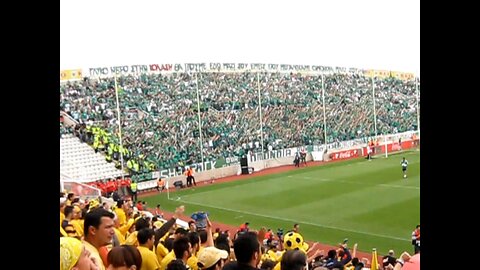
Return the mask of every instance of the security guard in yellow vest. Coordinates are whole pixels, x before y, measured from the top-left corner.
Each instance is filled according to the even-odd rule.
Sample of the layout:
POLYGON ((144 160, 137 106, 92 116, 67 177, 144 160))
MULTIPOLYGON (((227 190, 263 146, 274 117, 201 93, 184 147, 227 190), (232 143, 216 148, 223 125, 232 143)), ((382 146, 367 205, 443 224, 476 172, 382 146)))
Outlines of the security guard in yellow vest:
POLYGON ((135 203, 137 200, 137 184, 135 180, 132 180, 131 185, 130 183, 130 187, 132 194, 132 199, 135 203))

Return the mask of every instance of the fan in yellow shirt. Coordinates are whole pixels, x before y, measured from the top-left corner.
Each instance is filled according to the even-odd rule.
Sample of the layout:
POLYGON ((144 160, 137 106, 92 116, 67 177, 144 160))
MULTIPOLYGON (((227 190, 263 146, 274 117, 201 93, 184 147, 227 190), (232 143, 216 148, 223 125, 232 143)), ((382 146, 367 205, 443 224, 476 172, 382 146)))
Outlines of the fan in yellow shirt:
POLYGON ((80 207, 76 205, 75 204, 73 211, 73 216, 69 223, 73 226, 76 231, 78 236, 82 237, 84 233, 84 221, 82 217, 82 211, 80 207))
POLYGON ((84 243, 85 247, 90 253, 90 257, 94 259, 97 266, 99 270, 105 270, 105 266, 102 261, 99 251, 102 248, 112 243, 113 236, 115 232, 113 231, 114 224, 113 220, 114 214, 102 208, 98 208, 88 212, 85 217, 84 226, 84 243))
POLYGON ((140 270, 156 270, 160 269, 160 265, 155 254, 152 250, 154 244, 155 236, 155 232, 151 228, 145 228, 138 231, 137 236, 139 246, 137 247, 141 255, 142 259, 142 265, 140 270))

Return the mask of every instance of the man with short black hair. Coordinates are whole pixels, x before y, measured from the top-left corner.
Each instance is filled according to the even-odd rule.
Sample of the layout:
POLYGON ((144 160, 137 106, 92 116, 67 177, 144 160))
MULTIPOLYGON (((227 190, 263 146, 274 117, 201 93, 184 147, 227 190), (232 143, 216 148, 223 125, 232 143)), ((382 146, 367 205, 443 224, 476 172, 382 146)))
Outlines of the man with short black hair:
POLYGON ((287 250, 283 255, 280 263, 281 265, 281 270, 303 270, 304 268, 307 264, 307 259, 306 255, 303 251, 299 250, 287 250))
POLYGON ((187 267, 188 270, 189 268, 187 262, 188 258, 191 256, 192 252, 192 246, 188 237, 181 237, 177 239, 176 239, 173 244, 173 249, 176 259, 181 259, 187 267))
POLYGON ((257 266, 259 264, 261 256, 260 244, 258 241, 256 232, 246 232, 238 236, 238 237, 234 242, 234 251, 237 261, 228 263, 223 267, 223 270, 254 270, 258 269, 257 266))
POLYGON ((94 259, 94 261, 97 266, 99 270, 105 270, 105 267, 103 263, 99 253, 99 249, 112 243, 112 240, 115 233, 113 227, 114 229, 114 214, 102 208, 97 208, 92 210, 86 214, 84 222, 84 241, 85 249, 90 252, 90 257, 94 259))
POLYGON ((155 233, 153 229, 148 228, 144 228, 139 230, 137 235, 137 239, 139 244, 138 249, 141 255, 142 259, 142 264, 140 270, 156 270, 160 269, 160 263, 158 262, 156 254, 152 251, 154 244, 155 237, 155 233))

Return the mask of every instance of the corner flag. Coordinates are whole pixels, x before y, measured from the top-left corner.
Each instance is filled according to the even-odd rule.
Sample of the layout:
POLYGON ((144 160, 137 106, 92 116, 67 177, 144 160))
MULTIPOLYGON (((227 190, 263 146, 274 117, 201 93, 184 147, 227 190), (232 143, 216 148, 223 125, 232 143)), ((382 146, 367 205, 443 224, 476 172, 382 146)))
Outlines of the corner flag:
POLYGON ((169 181, 167 178, 166 181, 165 187, 167 191, 167 199, 169 200, 170 199, 169 196, 169 181))

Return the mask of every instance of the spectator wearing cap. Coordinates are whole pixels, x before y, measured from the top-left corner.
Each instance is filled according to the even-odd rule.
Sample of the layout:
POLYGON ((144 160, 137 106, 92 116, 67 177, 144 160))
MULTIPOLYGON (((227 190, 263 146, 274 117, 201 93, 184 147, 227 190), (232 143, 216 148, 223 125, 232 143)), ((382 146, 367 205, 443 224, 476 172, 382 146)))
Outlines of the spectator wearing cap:
POLYGON ((113 226, 114 228, 114 221, 113 223, 114 214, 102 208, 98 208, 90 211, 86 214, 84 224, 84 244, 86 248, 90 253, 90 257, 94 259, 97 266, 99 270, 105 270, 105 267, 100 256, 99 249, 110 244, 111 244, 114 233, 113 226))
POLYGON ((390 264, 393 266, 395 266, 396 262, 396 258, 394 256, 394 252, 393 250, 389 250, 388 255, 384 257, 383 258, 382 263, 384 268, 390 264))
POLYGON ((205 247, 198 255, 198 260, 197 264, 200 270, 218 270, 222 269, 228 256, 228 255, 227 251, 219 249, 215 247, 205 247))
POLYGON ((60 270, 98 270, 93 262, 89 257, 89 252, 85 248, 84 244, 79 240, 75 238, 67 237, 60 237, 60 270))
POLYGON ((164 224, 163 223, 160 219, 159 221, 157 216, 153 216, 151 220, 154 231, 156 229, 162 228, 160 227, 164 224))

